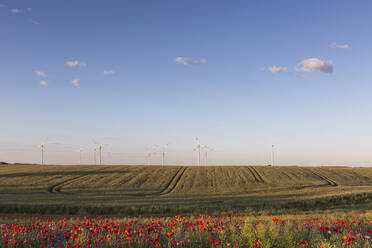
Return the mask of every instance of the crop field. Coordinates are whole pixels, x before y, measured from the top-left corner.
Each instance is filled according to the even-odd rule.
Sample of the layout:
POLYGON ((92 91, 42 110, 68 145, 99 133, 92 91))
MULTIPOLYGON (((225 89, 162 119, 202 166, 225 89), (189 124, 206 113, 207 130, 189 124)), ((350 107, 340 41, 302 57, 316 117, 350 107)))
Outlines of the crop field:
POLYGON ((256 211, 263 210, 272 211, 282 209, 299 209, 330 208, 334 207, 369 208, 372 204, 372 168, 326 167, 305 167, 231 166, 210 166, 206 167, 184 166, 100 166, 86 165, 82 166, 32 165, 1 165, 0 170, 0 212, 75 213, 134 213, 138 214, 153 213, 163 214, 172 213, 201 212, 256 211))

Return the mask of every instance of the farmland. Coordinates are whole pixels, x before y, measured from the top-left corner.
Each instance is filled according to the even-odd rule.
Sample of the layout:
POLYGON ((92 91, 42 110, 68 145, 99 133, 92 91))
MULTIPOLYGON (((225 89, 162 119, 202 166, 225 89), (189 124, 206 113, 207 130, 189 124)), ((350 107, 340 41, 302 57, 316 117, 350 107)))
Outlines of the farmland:
POLYGON ((61 213, 94 213, 149 214, 156 214, 206 212, 279 211, 288 209, 292 211, 331 208, 369 208, 372 204, 372 169, 368 168, 333 167, 299 167, 295 166, 281 167, 253 166, 210 166, 206 167, 180 166, 103 166, 83 165, 79 166, 33 165, 1 165, 0 170, 0 212, 61 213))

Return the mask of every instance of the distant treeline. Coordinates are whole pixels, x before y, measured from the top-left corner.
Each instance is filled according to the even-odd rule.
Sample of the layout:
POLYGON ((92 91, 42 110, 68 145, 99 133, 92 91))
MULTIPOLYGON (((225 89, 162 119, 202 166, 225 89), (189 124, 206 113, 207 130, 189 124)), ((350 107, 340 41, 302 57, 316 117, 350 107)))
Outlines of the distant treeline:
POLYGON ((0 161, 0 165, 37 165, 33 163, 14 163, 4 162, 0 161))

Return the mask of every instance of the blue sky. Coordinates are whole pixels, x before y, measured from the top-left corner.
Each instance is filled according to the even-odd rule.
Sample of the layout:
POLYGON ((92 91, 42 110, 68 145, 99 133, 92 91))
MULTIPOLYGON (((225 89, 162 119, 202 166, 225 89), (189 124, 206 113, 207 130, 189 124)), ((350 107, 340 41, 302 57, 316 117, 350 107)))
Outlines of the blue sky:
POLYGON ((39 162, 40 153, 38 145, 47 138, 46 162, 68 164, 79 162, 79 147, 83 148, 83 163, 93 163, 93 140, 110 145, 106 150, 112 153, 111 159, 104 153, 104 161, 116 164, 144 164, 146 151, 156 152, 152 156, 152 164, 160 163, 159 149, 151 148, 154 144, 162 145, 168 143, 166 164, 195 164, 195 154, 191 153, 195 145, 195 136, 199 136, 201 143, 213 148, 209 155, 211 164, 270 164, 270 146, 275 143, 277 164, 322 165, 372 165, 372 97, 371 67, 372 45, 372 2, 368 0, 360 1, 335 0, 301 1, 174 1, 126 1, 118 0, 100 1, 0 0, 0 119, 0 160, 15 162, 39 162))

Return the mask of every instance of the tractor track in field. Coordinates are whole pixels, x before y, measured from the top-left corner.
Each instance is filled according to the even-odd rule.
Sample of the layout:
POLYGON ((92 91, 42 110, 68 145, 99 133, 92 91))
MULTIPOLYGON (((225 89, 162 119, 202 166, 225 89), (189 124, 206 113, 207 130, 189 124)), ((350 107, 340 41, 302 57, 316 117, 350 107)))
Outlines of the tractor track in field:
POLYGON ((301 168, 302 170, 309 171, 318 177, 327 182, 327 184, 334 187, 338 186, 338 183, 332 179, 328 177, 310 169, 305 168, 301 168))
POLYGON ((128 194, 124 194, 127 196, 141 197, 146 196, 157 196, 166 195, 172 192, 176 187, 180 181, 187 168, 188 167, 180 167, 177 171, 172 177, 167 184, 161 191, 148 193, 144 193, 128 194))
POLYGON ((104 170, 106 167, 93 171, 90 171, 75 177, 71 178, 68 179, 53 185, 49 186, 47 189, 48 192, 51 193, 62 193, 61 190, 63 186, 64 185, 71 182, 85 177, 90 175, 92 172, 96 172, 104 170))
POLYGON ((250 172, 254 178, 257 183, 265 183, 264 179, 262 177, 256 169, 252 166, 248 166, 247 168, 250 172))
POLYGON ((265 183, 265 181, 261 175, 257 170, 256 168, 252 166, 252 168, 255 172, 261 182, 261 183, 265 183))
POLYGON ((160 192, 160 195, 163 195, 171 193, 176 187, 180 181, 187 168, 188 167, 181 167, 177 172, 172 178, 165 188, 160 192))

